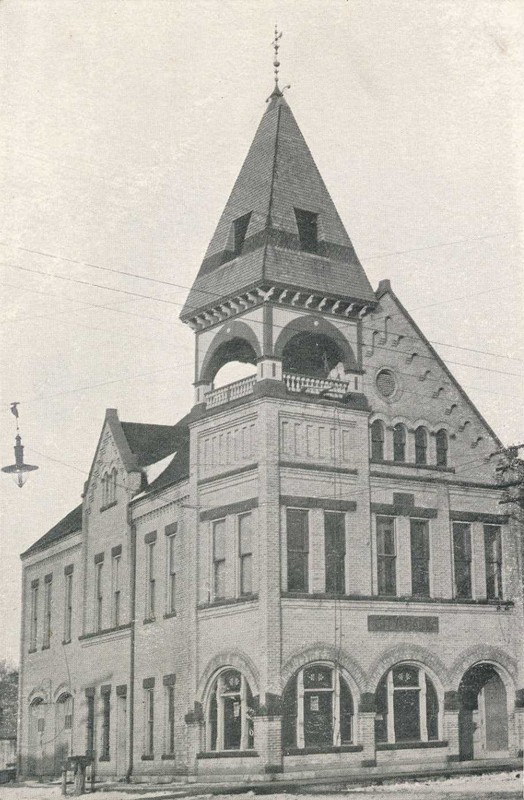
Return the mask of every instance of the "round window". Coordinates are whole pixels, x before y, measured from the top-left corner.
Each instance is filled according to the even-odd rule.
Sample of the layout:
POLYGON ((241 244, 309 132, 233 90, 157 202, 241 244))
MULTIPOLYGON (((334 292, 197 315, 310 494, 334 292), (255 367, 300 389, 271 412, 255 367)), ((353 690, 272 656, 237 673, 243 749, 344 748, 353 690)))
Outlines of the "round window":
POLYGON ((379 372, 376 377, 376 385, 379 392, 385 397, 391 397, 395 391, 396 385, 394 374, 389 370, 384 369, 379 372))

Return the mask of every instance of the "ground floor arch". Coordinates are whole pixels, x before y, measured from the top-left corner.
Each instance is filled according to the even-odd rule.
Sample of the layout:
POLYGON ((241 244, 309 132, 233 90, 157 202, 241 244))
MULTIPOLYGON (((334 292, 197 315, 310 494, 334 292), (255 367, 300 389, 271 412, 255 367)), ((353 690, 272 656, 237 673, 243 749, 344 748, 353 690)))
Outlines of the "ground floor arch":
POLYGON ((458 693, 459 703, 459 755, 461 760, 471 760, 475 758, 487 758, 507 755, 509 748, 508 698, 505 683, 495 665, 487 662, 481 662, 468 668, 460 681, 458 693))

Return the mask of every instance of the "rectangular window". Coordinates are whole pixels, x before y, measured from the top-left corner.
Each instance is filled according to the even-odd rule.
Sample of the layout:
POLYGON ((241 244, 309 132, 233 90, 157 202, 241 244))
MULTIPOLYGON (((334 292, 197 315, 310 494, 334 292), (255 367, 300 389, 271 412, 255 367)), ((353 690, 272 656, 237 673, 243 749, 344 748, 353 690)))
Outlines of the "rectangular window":
POLYGON ((340 512, 324 512, 325 565, 325 591, 328 593, 341 594, 345 594, 345 565, 346 545, 345 514, 340 512))
POLYGON ((89 755, 94 752, 94 722, 95 700, 94 695, 89 695, 86 697, 87 707, 87 718, 86 725, 87 733, 86 750, 89 755))
POLYGON ((457 522, 453 524, 453 542, 454 564, 454 576, 455 598, 472 598, 471 564, 472 559, 471 552, 471 529, 469 524, 457 522))
POLYGON ((176 548, 177 538, 175 534, 172 534, 167 537, 167 547, 168 551, 167 556, 168 570, 167 613, 176 613, 176 578, 177 574, 176 555, 176 548))
POLYGON ((295 208, 295 213, 300 243, 300 250, 307 252, 316 253, 318 248, 318 214, 301 209, 295 208))
POLYGON ((396 553, 395 530, 395 520, 391 517, 377 517, 376 525, 377 527, 377 573, 378 595, 392 596, 396 595, 396 553))
POLYGON ((309 588, 308 570, 309 552, 309 540, 308 511, 304 509, 287 509, 287 589, 291 592, 308 592, 309 588))
POLYGON ((249 595, 253 593, 252 576, 252 514, 246 514, 238 517, 239 551, 240 595, 249 595))
POLYGON ((69 572, 65 574, 64 622, 64 642, 70 642, 72 634, 72 614, 73 592, 73 572, 69 572))
POLYGON ((484 525, 484 532, 485 553, 486 575, 486 595, 488 599, 502 599, 502 552, 501 529, 499 526, 489 525, 484 525))
POLYGON ((103 575, 103 560, 95 564, 95 630, 98 632, 102 630, 103 622, 103 585, 102 581, 103 575))
POLYGON ((37 645, 38 623, 38 593, 39 587, 38 580, 32 582, 31 587, 31 608, 30 615, 31 613, 30 622, 30 650, 35 650, 37 645))
POLYGON ((144 709, 145 731, 145 744, 144 751, 145 755, 152 756, 154 753, 154 688, 149 688, 144 690, 144 709))
POLYGON ((226 528, 226 520, 218 520, 213 523, 213 596, 214 600, 224 599, 226 595, 226 542, 225 538, 226 528))
POLYGON ((112 557, 112 627, 118 627, 121 622, 120 610, 121 612, 121 599, 120 576, 121 555, 119 554, 112 557))
POLYGON ((424 520, 411 519, 411 573, 412 595, 426 597, 430 597, 430 570, 429 529, 428 522, 424 520))
POLYGON ((175 750, 175 685, 166 685, 166 720, 167 724, 166 735, 166 754, 174 754, 175 750))
POLYGON ((146 575, 147 579, 146 592, 146 619, 150 620, 155 618, 155 546, 155 542, 151 542, 147 544, 146 555, 146 575))
POLYGON ((102 734, 102 738, 101 757, 105 760, 109 760, 110 756, 110 713, 111 709, 110 702, 110 692, 106 692, 102 695, 103 703, 102 734))
POLYGON ((43 637, 42 648, 50 648, 51 631, 52 585, 52 575, 46 575, 44 585, 44 618, 43 637))

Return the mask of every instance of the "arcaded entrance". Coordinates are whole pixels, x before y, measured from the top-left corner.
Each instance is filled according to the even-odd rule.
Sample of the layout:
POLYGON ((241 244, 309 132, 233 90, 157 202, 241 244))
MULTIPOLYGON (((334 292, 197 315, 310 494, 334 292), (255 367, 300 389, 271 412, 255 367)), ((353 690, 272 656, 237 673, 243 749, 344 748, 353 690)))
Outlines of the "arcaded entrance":
POLYGON ((500 676, 493 665, 484 663, 473 666, 464 674, 459 687, 459 743, 461 760, 468 760, 476 758, 505 757, 508 753, 508 720, 506 688, 500 676))

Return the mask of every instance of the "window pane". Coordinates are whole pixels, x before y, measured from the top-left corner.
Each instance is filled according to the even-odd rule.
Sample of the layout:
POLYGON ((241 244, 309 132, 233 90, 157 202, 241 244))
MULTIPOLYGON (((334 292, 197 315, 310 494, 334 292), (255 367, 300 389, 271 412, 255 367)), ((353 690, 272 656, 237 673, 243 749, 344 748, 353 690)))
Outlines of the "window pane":
POLYGON ((325 586, 326 592, 343 594, 345 591, 345 553, 346 549, 345 540, 345 514, 329 512, 324 514, 325 538, 325 586))
POLYGON ((341 744, 347 744, 352 742, 353 738, 352 724, 353 712, 353 704, 351 694, 348 686, 345 680, 341 676, 340 681, 340 730, 341 744))
POLYGON ((308 592, 308 553, 292 552, 288 552, 288 591, 293 592, 308 592))
POLYGON ((438 740, 439 731, 438 730, 438 699, 436 691, 430 679, 426 675, 426 719, 428 736, 428 740, 438 740))
POLYGON ((214 561, 214 594, 216 599, 220 599, 225 597, 225 560, 214 561))
POLYGON ((383 424, 380 420, 376 420, 371 427, 371 456, 373 460, 383 460, 384 456, 384 431, 383 424))
POLYGON ((401 424, 397 424, 393 429, 393 442, 394 452, 393 456, 395 461, 405 461, 405 427, 401 424))
POLYGON ((287 539, 288 561, 288 591, 295 592, 308 592, 308 511, 300 509, 287 509, 287 539))
POLYGON ((444 430, 439 430, 436 435, 436 444, 437 466, 447 466, 447 459, 448 443, 447 432, 444 430))
POLYGON ((429 531, 427 522, 419 520, 411 520, 411 561, 412 583, 412 594, 419 596, 429 596, 430 592, 429 557, 429 531))
POLYGON ((501 530, 499 526, 485 525, 484 528, 485 550, 486 576, 486 590, 488 599, 498 599, 502 598, 502 563, 501 540, 501 530))
POLYGON ((317 214, 315 213, 299 209, 295 209, 296 220, 298 229, 301 250, 308 252, 317 252, 317 214))
POLYGON ((288 550, 308 552, 308 511, 300 509, 287 509, 287 534, 288 550))
POLYGON ((427 460, 427 433, 424 427, 418 427, 415 432, 415 457, 416 463, 421 464, 426 464, 427 460))
POLYGON ((240 590, 242 595, 251 594, 252 592, 252 554, 242 555, 241 559, 240 590))
POLYGON ((471 534, 470 525, 463 523, 453 523, 453 530, 454 563, 455 581, 455 595, 459 598, 467 598, 471 597, 471 534))
POLYGON ((239 549, 240 555, 248 554, 252 552, 251 514, 241 515, 238 519, 239 529, 239 549))
POLYGON ((221 520, 213 523, 213 536, 214 558, 217 559, 225 559, 225 520, 221 520))
POLYGON ((385 517, 377 517, 377 551, 378 593, 382 595, 396 595, 396 558, 394 524, 394 519, 385 517))

